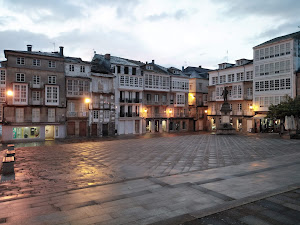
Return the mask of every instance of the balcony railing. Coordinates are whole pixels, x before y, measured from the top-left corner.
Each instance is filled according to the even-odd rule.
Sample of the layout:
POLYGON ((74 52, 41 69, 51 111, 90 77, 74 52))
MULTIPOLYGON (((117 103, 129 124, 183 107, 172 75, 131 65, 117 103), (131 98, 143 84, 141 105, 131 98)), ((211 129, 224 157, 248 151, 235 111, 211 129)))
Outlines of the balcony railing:
POLYGON ((33 82, 29 82, 30 89, 31 88, 38 88, 36 89, 44 88, 44 84, 45 83, 41 82, 38 84, 34 84, 33 82))
POLYGON ((77 112, 74 112, 68 111, 67 114, 68 117, 77 117, 77 112))
POLYGON ((92 103, 93 110, 94 109, 110 109, 111 105, 110 103, 92 103))
POLYGON ((138 117, 141 115, 139 113, 133 112, 129 113, 131 112, 122 112, 124 113, 119 113, 119 117, 138 117))
POLYGON ((68 117, 88 117, 88 112, 74 112, 68 111, 67 114, 68 117))
POLYGON ((31 105, 43 105, 43 98, 38 99, 40 100, 33 100, 32 98, 31 102, 31 105))

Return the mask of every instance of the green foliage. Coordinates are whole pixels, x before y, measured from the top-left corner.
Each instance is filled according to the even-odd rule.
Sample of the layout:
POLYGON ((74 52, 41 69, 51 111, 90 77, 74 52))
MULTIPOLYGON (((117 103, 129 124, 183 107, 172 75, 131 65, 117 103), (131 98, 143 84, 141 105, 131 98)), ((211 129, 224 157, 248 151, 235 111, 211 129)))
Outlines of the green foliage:
POLYGON ((289 116, 294 115, 292 116, 299 117, 300 115, 300 98, 298 98, 292 99, 291 97, 287 96, 286 97, 286 101, 283 102, 277 105, 272 105, 269 107, 269 111, 267 115, 268 118, 275 119, 282 119, 286 117, 284 116, 289 116))

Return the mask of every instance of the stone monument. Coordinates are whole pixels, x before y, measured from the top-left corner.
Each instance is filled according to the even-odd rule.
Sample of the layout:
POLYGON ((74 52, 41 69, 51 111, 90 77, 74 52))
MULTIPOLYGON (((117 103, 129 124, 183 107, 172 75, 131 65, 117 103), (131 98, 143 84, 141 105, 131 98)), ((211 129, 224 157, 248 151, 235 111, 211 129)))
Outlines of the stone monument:
POLYGON ((228 91, 226 87, 224 87, 224 89, 222 93, 222 95, 224 99, 224 104, 223 102, 220 112, 221 110, 221 123, 217 128, 217 134, 234 134, 235 132, 235 130, 230 123, 230 113, 232 110, 230 109, 230 105, 227 101, 228 91))

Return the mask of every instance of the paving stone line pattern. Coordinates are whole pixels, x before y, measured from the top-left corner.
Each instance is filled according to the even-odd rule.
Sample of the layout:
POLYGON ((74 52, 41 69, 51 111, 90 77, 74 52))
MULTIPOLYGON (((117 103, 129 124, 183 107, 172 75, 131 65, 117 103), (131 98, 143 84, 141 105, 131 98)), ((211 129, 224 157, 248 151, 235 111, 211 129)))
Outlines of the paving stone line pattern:
POLYGON ((4 182, 6 178, 2 177, 0 187, 0 200, 38 194, 50 193, 85 187, 91 185, 97 185, 125 180, 132 178, 149 176, 158 177, 194 171, 206 170, 212 168, 223 167, 233 165, 299 152, 300 148, 298 140, 291 140, 273 139, 243 136, 222 136, 203 134, 201 135, 188 135, 172 137, 163 137, 144 139, 119 140, 104 142, 90 142, 65 144, 50 146, 42 146, 26 148, 17 148, 15 168, 15 180, 4 182))
POLYGON ((212 224, 216 225, 239 224, 244 224, 255 225, 260 224, 269 225, 282 225, 289 224, 291 225, 300 224, 300 188, 295 190, 291 191, 264 199, 228 210, 208 216, 183 223, 185 225, 207 225, 212 224))

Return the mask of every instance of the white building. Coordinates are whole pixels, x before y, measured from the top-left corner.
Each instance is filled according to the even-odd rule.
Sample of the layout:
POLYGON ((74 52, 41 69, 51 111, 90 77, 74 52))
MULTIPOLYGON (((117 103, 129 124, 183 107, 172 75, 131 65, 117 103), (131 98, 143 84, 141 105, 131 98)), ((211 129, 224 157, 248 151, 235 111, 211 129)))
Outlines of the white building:
POLYGON ((114 78, 115 96, 115 102, 116 118, 115 116, 116 130, 117 134, 142 134, 142 119, 141 115, 143 92, 143 77, 141 73, 140 67, 143 63, 136 61, 113 56, 109 54, 102 55, 98 54, 95 54, 93 60, 99 59, 103 60, 105 59, 109 61, 111 66, 112 71, 115 76, 114 78))
POLYGON ((287 95, 293 98, 296 96, 296 72, 300 66, 300 49, 299 51, 300 32, 294 33, 272 39, 254 47, 253 49, 254 57, 254 69, 255 73, 253 82, 254 98, 254 111, 258 114, 254 117, 257 119, 256 124, 257 128, 261 127, 266 128, 274 126, 273 121, 269 121, 264 118, 271 104, 276 105, 285 100, 286 96, 287 95))
POLYGON ((236 64, 224 63, 219 64, 219 69, 209 72, 208 102, 208 117, 209 123, 208 130, 216 130, 221 123, 221 113, 220 111, 225 98, 222 95, 224 89, 226 86, 228 93, 228 102, 230 105, 232 111, 230 113, 231 116, 230 121, 231 125, 238 131, 250 131, 253 126, 252 124, 253 108, 252 104, 253 92, 253 64, 252 60, 240 59, 241 60, 236 60, 236 64))

